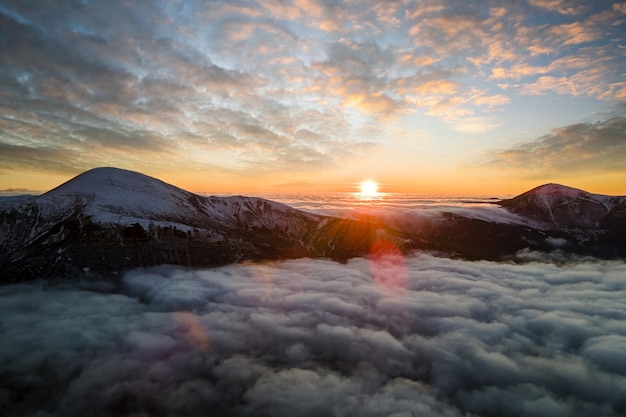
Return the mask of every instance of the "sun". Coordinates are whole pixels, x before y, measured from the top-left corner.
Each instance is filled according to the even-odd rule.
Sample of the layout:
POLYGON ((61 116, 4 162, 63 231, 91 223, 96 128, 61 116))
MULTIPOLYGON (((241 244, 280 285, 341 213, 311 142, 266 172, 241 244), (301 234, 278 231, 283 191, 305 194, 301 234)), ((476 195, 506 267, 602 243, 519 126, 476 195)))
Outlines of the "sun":
POLYGON ((376 182, 370 181, 363 181, 360 186, 361 190, 361 194, 364 196, 373 196, 377 195, 378 185, 376 182))

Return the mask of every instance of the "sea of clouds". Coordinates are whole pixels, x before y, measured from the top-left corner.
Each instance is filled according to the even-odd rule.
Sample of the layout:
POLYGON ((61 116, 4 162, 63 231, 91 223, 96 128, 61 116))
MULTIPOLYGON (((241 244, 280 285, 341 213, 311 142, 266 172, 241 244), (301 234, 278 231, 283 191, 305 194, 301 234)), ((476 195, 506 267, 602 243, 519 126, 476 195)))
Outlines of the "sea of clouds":
POLYGON ((515 416, 618 416, 626 414, 626 262, 578 262, 558 265, 544 262, 513 264, 451 260, 418 253, 408 257, 393 255, 354 259, 346 263, 307 259, 196 270, 165 266, 128 272, 115 294, 80 284, 55 286, 38 283, 0 286, 0 414, 7 416, 515 416))
POLYGON ((444 213, 490 222, 527 225, 538 227, 547 226, 508 211, 495 203, 511 196, 499 198, 487 196, 439 195, 429 195, 394 193, 380 193, 374 196, 362 196, 357 193, 334 193, 332 194, 277 194, 265 196, 271 200, 281 202, 295 208, 316 214, 353 219, 375 221, 408 233, 418 233, 425 227, 430 227, 444 220, 444 213))

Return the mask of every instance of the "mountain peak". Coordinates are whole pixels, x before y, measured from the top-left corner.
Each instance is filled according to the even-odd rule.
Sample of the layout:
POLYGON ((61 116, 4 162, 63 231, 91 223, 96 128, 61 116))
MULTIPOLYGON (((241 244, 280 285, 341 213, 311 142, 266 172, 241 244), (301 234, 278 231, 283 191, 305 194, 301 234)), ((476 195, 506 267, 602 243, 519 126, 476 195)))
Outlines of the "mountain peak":
POLYGON ((46 193, 43 195, 83 194, 92 195, 96 194, 101 196, 107 192, 114 191, 118 193, 123 190, 138 192, 154 192, 164 188, 172 190, 177 188, 152 177, 137 172, 111 167, 99 167, 84 172, 46 193))
POLYGON ((533 194, 539 196, 568 196, 575 197, 585 195, 590 195, 592 194, 583 190, 555 183, 547 183, 534 188, 521 195, 529 194, 533 194))
MULTIPOLYGON (((145 227, 151 222, 163 225, 175 225, 180 228, 187 229, 205 224, 208 218, 212 221, 224 224, 244 221, 251 227, 274 227, 275 218, 295 214, 296 210, 283 204, 254 197, 203 197, 157 179, 137 172, 111 167, 92 168, 37 198, 37 202, 46 214, 60 213, 69 208, 81 207, 80 211, 94 223, 126 225, 137 223, 145 227)), ((316 216, 304 212, 297 214, 307 218, 312 218, 316 216)))
POLYGON ((590 193, 583 190, 555 183, 548 183, 532 189, 511 199, 500 201, 501 205, 510 211, 541 222, 550 223, 560 228, 571 228, 582 229, 598 227, 599 220, 618 205, 623 204, 626 197, 616 197, 590 193))
POLYGON ((39 197, 40 201, 54 207, 74 206, 80 200, 85 206, 85 214, 92 216, 95 221, 108 222, 123 218, 135 219, 140 218, 154 219, 173 218, 189 215, 189 204, 183 204, 193 198, 194 194, 181 189, 157 179, 137 172, 111 167, 102 167, 92 169, 80 174, 39 197))

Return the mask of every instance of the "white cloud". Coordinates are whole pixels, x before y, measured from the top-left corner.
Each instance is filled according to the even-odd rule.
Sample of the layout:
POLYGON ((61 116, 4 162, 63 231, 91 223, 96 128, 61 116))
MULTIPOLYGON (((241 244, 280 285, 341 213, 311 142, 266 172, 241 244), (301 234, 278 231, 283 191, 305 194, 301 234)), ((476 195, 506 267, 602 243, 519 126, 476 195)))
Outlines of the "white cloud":
POLYGON ((495 128, 499 125, 494 123, 488 119, 481 117, 469 117, 467 118, 463 118, 457 119, 452 122, 454 129, 460 132, 467 133, 483 133, 495 128))
POLYGON ((118 294, 96 293, 70 285, 47 288, 39 283, 0 287, 0 322, 4 335, 0 350, 3 408, 8 413, 41 411, 50 415, 114 415, 138 413, 145 415, 205 415, 208 408, 232 415, 411 415, 490 415, 515 416, 564 414, 574 416, 598 415, 615 416, 625 413, 626 369, 619 364, 624 363, 626 266, 623 262, 583 262, 557 265, 538 262, 519 265, 461 261, 416 254, 399 263, 355 258, 346 264, 306 259, 263 265, 241 265, 198 271, 167 267, 129 272, 118 294), (400 267, 406 270, 402 288, 389 288, 373 278, 400 267))

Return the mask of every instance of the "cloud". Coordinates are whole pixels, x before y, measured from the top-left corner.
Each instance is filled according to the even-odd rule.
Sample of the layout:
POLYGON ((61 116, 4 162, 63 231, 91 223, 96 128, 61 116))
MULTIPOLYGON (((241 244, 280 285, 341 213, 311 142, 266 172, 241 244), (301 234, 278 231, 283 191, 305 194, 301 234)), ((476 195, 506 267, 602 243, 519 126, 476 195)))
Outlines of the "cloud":
MULTIPOLYGON (((94 18, 96 10, 80 10, 64 15, 56 12, 44 17, 36 11, 17 7, 3 10, 4 27, 8 29, 8 50, 11 57, 5 79, 11 87, 6 103, 20 101, 20 109, 7 106, 4 121, 4 147, 11 147, 13 156, 21 149, 24 157, 6 159, 2 165, 8 169, 32 169, 74 173, 96 165, 118 165, 124 161, 139 167, 148 155, 172 164, 171 158, 178 155, 181 167, 191 164, 239 171, 249 166, 277 171, 293 168, 292 161, 283 157, 301 152, 311 155, 312 150, 322 148, 321 154, 349 157, 345 131, 318 129, 315 133, 323 139, 317 143, 301 143, 292 135, 302 127, 283 103, 258 92, 271 86, 261 73, 228 68, 227 56, 221 55, 222 66, 213 63, 204 50, 197 50, 193 42, 170 32, 174 28, 167 10, 138 7, 116 19, 116 30, 112 32, 104 22, 94 18), (207 151, 231 150, 234 138, 241 157, 237 159, 231 151, 227 165, 207 151), (238 114, 225 125, 217 116, 225 112, 238 114), (58 22, 58 32, 50 32, 43 17, 58 22), (44 165, 37 163, 38 158, 27 158, 39 154, 50 157, 44 165), (188 154, 188 148, 200 149, 202 160, 188 154), (270 154, 271 166, 266 159, 255 160, 254 155, 270 154), (67 158, 70 162, 51 152, 56 149, 67 158), (164 22, 157 29, 153 22, 164 22)), ((284 25, 265 22, 254 23, 243 20, 238 27, 248 26, 257 43, 244 42, 243 46, 252 47, 271 44, 265 37, 290 36, 284 25)), ((322 110, 328 125, 340 126, 340 113, 322 110)), ((111 4, 102 13, 103 17, 122 11, 126 6, 111 4)), ((315 167, 334 166, 335 158, 317 158, 315 167)), ((236 51, 241 56, 242 46, 236 43, 223 49, 236 51)), ((231 35, 217 38, 224 41, 237 41, 231 35)), ((234 21, 226 21, 222 27, 227 29, 234 21)), ((248 55, 259 57, 259 51, 255 50, 248 55)), ((274 52, 261 53, 263 60, 274 52)))
POLYGON ((37 195, 42 193, 41 191, 37 191, 25 188, 9 188, 5 189, 0 189, 0 197, 8 197, 26 195, 37 195))
POLYGON ((243 0, 234 2, 192 2, 182 5, 158 1, 139 5, 114 0, 104 5, 90 1, 78 7, 72 2, 61 1, 35 8, 16 3, 0 7, 3 50, 7 56, 2 69, 2 144, 23 147, 34 155, 48 153, 51 162, 35 165, 22 158, 2 162, 5 169, 36 169, 67 173, 98 165, 113 165, 116 160, 139 169, 148 157, 175 170, 192 166, 201 169, 275 173, 294 172, 294 155, 302 154, 302 169, 331 170, 361 156, 359 134, 366 124, 379 133, 366 141, 385 144, 393 135, 388 126, 402 125, 406 132, 421 118, 436 117, 461 132, 483 132, 500 124, 492 115, 514 100, 514 94, 588 96, 610 101, 625 97, 620 57, 622 4, 607 5, 551 0, 463 3, 445 6, 439 1, 414 2, 256 1, 243 0), (49 150, 56 147, 75 159, 69 164, 49 150), (322 119, 316 123, 303 116, 316 113, 322 119), (307 138, 297 132, 312 132, 307 138))
POLYGON ((468 118, 463 118, 455 120, 455 124, 454 129, 460 132, 469 133, 483 133, 488 131, 498 126, 498 125, 485 118, 477 117, 470 117, 468 118))
POLYGON ((563 414, 572 416, 624 414, 625 410, 626 372, 619 364, 623 362, 625 281, 626 266, 621 262, 577 262, 558 265, 538 262, 518 265, 452 260, 415 253, 399 264, 384 258, 354 259, 345 264, 305 259, 258 265, 240 265, 207 270, 162 267, 128 272, 116 294, 102 293, 72 284, 48 287, 40 283, 0 287, 0 319, 5 337, 0 352, 3 409, 10 414, 83 415, 87 412, 97 415, 205 415, 207 409, 230 415, 411 415, 493 415, 514 416, 563 414), (375 279, 376 274, 395 271, 399 267, 406 269, 403 287, 390 288, 375 279))
POLYGON ((611 172, 623 171, 626 154, 626 118, 618 115, 599 122, 575 124, 556 129, 549 133, 534 140, 516 145, 507 149, 497 150, 485 153, 478 164, 491 167, 514 171, 525 176, 535 176, 611 172))
POLYGON ((616 10, 611 11, 596 8, 587 4, 575 4, 558 1, 535 1, 531 5, 558 11, 563 14, 569 16, 566 22, 558 25, 551 22, 534 26, 521 23, 530 11, 512 7, 505 16, 507 29, 505 33, 499 32, 490 36, 490 49, 501 52, 506 44, 507 55, 493 56, 494 65, 486 70, 491 73, 490 79, 526 80, 521 84, 506 86, 517 88, 524 94, 541 94, 552 93, 577 96, 582 94, 608 100, 619 99, 620 91, 610 85, 619 77, 618 60, 607 54, 606 46, 597 43, 606 36, 606 30, 613 33, 613 40, 621 39, 621 35, 614 31, 621 24, 616 10))
MULTIPOLYGON (((384 203, 368 200, 358 203, 350 196, 343 197, 337 196, 330 201, 326 198, 314 195, 300 196, 296 199, 288 195, 274 195, 274 199, 295 208, 316 214, 379 223, 407 233, 419 236, 423 231, 431 231, 437 224, 447 221, 447 214, 459 215, 466 218, 499 223, 539 227, 540 225, 529 219, 510 212, 493 202, 510 196, 505 196, 482 198, 438 198, 389 194, 384 197, 384 203)), ((547 243, 556 248, 563 247, 567 242, 562 239, 548 239, 547 243)))
POLYGON ((551 28, 551 33, 558 39, 562 41, 564 45, 587 43, 599 39, 600 35, 599 30, 593 27, 587 26, 580 22, 574 22, 574 23, 559 25, 551 28))
POLYGON ((78 169, 88 168, 86 166, 74 165, 78 155, 61 148, 56 147, 46 148, 33 148, 26 146, 9 144, 0 142, 0 148, 2 151, 0 155, 0 168, 7 169, 22 167, 29 169, 46 169, 46 165, 52 170, 59 170, 62 172, 72 172, 78 169), (59 160, 65 161, 64 166, 57 166, 59 160))
POLYGON ((556 11, 561 14, 566 15, 577 15, 583 13, 587 8, 583 2, 577 1, 551 0, 530 0, 530 4, 535 7, 542 8, 552 11, 556 11))
POLYGON ((626 14, 626 3, 614 3, 612 7, 613 10, 621 12, 622 14, 626 14))

